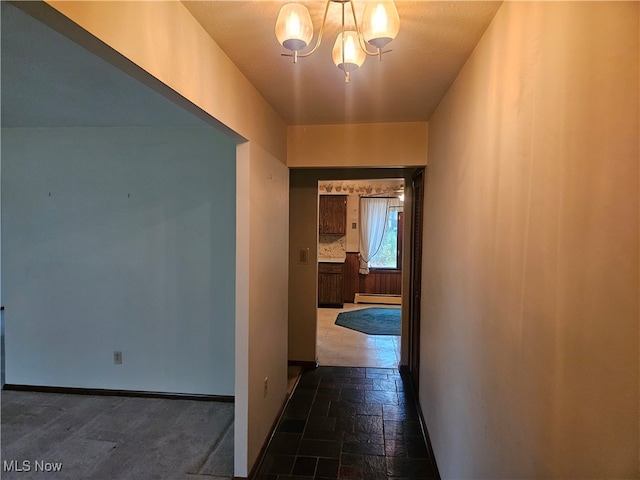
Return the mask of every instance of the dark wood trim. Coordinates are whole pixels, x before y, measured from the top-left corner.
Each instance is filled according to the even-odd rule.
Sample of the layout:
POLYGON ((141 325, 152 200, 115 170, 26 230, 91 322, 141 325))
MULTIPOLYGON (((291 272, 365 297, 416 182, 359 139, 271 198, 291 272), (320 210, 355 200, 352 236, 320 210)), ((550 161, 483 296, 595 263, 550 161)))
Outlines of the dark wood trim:
MULTIPOLYGON (((394 268, 378 268, 380 267, 375 268, 371 267, 372 268, 369 268, 370 273, 402 273, 402 269, 394 268)), ((360 293, 362 292, 357 292, 360 293)))
POLYGON ((289 366, 299 366, 303 368, 303 370, 316 369, 319 365, 317 361, 318 360, 312 361, 311 361, 289 360, 288 363, 289 366))
POLYGON ((412 179, 412 192, 411 201, 412 205, 411 218, 410 264, 409 309, 409 337, 408 341, 409 365, 412 378, 417 391, 419 387, 420 347, 421 301, 422 269, 422 251, 424 220, 424 183, 425 169, 420 169, 415 172, 412 179))
POLYGON ((430 439, 425 419, 420 405, 418 393, 415 382, 414 382, 408 365, 401 365, 399 368, 400 372, 405 384, 409 386, 413 392, 415 402, 415 406, 417 410, 422 434, 423 437, 428 450, 428 453, 433 462, 433 467, 436 474, 435 480, 442 480, 437 465, 437 463, 430 439))
POLYGON ((397 237, 397 269, 401 271, 403 270, 403 261, 404 229, 404 211, 399 211, 398 214, 397 237))
POLYGON ((133 391, 131 390, 118 390, 90 388, 62 387, 6 384, 3 387, 4 390, 67 394, 84 395, 115 396, 151 398, 173 399, 186 400, 211 401, 230 403, 235 403, 235 397, 231 396, 200 394, 186 394, 163 392, 133 391))

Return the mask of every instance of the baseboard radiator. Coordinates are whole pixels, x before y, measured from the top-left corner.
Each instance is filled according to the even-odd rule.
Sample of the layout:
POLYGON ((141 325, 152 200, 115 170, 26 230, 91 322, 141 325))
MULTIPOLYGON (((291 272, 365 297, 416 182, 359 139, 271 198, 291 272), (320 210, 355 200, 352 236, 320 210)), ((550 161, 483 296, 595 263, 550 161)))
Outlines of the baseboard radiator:
POLYGON ((380 304, 401 305, 402 301, 401 295, 374 294, 357 293, 355 294, 354 303, 356 304, 369 303, 380 304))

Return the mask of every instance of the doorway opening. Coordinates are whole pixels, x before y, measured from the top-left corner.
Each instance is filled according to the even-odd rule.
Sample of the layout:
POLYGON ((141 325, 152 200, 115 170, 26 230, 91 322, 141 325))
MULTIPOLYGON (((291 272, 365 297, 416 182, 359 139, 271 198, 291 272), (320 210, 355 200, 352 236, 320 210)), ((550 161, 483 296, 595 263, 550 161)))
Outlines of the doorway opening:
POLYGON ((356 180, 322 180, 318 182, 318 225, 317 232, 318 264, 317 343, 316 348, 318 363, 324 366, 343 366, 385 368, 397 368, 401 361, 401 339, 404 230, 404 194, 405 182, 403 178, 356 180))

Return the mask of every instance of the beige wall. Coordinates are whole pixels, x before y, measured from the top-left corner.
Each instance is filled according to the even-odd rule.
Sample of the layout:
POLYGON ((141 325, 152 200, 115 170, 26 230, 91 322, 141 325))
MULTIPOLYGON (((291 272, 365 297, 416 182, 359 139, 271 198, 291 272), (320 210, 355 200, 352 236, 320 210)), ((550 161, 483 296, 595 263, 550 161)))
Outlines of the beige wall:
POLYGON ((248 475, 286 394, 287 242, 288 237, 286 155, 286 127, 281 119, 206 33, 181 2, 67 2, 49 1, 50 9, 43 3, 23 3, 19 6, 159 92, 213 124, 238 141, 249 140, 237 148, 237 189, 236 208, 237 226, 236 293, 235 460, 235 475, 242 478, 248 475), (262 396, 264 379, 269 376, 269 392, 266 398, 262 396), (79 25, 83 31, 64 17, 79 25))
POLYGON ((290 193, 289 224, 290 228, 289 247, 289 282, 288 359, 292 361, 312 362, 316 361, 316 317, 317 295, 317 238, 318 192, 317 177, 312 171, 290 170, 290 193), (303 264, 299 262, 298 253, 300 249, 309 249, 308 262, 303 264))
MULTIPOLYGON (((405 185, 409 187, 414 169, 365 169, 351 168, 349 169, 294 169, 290 171, 290 199, 289 222, 290 227, 289 246, 289 360, 294 361, 312 362, 316 360, 317 261, 317 248, 318 180, 337 180, 405 178, 405 185), (298 260, 298 251, 309 248, 309 264, 301 264, 298 260)), ((401 363, 407 364, 407 323, 408 307, 403 301, 403 313, 402 354, 401 363)), ((410 222, 405 222, 403 265, 409 265, 409 260, 410 222)), ((410 191, 406 192, 404 209, 406 218, 410 218, 410 191)), ((409 267, 403 270, 403 291, 408 292, 409 267)))
POLYGON ((289 126, 287 137, 287 162, 290 167, 382 167, 395 166, 399 167, 422 166, 427 165, 427 138, 428 126, 426 122, 413 122, 411 123, 392 123, 328 125, 289 126))
POLYGON ((639 334, 639 73, 639 4, 598 2, 505 2, 429 124, 429 164, 426 191, 420 399, 430 432, 442 479, 488 478, 638 478, 639 334))
POLYGON ((248 464, 253 465, 285 400, 287 379, 288 250, 289 226, 288 206, 289 200, 289 170, 277 159, 255 145, 250 145, 249 196, 249 250, 237 252, 239 257, 249 256, 249 270, 246 276, 249 280, 248 380, 248 411, 249 439, 248 464), (268 378, 267 396, 264 395, 264 382, 268 378))

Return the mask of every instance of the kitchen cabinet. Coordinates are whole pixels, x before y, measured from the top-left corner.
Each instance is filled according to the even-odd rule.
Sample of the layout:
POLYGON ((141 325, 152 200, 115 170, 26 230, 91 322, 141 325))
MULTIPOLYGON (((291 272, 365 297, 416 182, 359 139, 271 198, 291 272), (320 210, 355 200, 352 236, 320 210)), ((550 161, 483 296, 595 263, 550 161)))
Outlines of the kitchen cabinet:
POLYGON ((319 234, 325 234, 346 235, 347 195, 321 195, 319 202, 319 234))
POLYGON ((344 263, 318 263, 318 307, 343 307, 343 290, 344 286, 343 267, 344 263))

